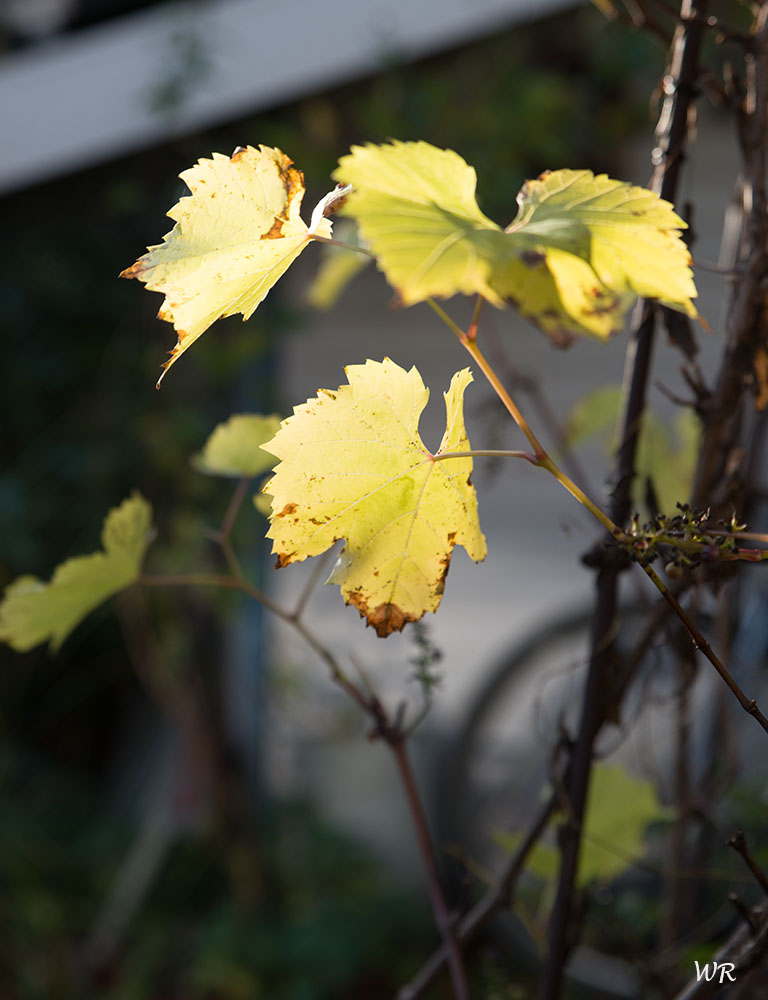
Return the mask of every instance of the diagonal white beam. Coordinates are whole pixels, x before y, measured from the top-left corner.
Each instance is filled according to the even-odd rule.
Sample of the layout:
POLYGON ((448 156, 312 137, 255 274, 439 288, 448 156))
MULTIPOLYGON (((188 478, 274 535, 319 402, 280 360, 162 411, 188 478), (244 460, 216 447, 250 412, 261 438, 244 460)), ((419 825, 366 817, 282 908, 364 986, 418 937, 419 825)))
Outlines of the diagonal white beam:
POLYGON ((173 3, 121 18, 0 59, 0 192, 19 188, 134 151, 199 128, 227 121, 381 69, 394 58, 412 59, 489 34, 523 19, 538 17, 574 4, 572 0, 221 0, 173 3), (171 106, 157 107, 164 92, 176 95, 171 106))

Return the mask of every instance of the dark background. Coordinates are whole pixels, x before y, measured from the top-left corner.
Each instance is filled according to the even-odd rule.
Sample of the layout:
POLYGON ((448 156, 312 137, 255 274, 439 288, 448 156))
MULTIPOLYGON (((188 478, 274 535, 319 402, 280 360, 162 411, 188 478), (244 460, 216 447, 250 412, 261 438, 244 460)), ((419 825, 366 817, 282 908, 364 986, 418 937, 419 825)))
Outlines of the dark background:
MULTIPOLYGON (((273 365, 280 338, 302 336, 303 306, 274 290, 249 323, 226 320, 199 341, 157 393, 154 383, 175 335, 154 317, 161 298, 115 276, 171 227, 164 213, 184 191, 176 175, 200 157, 247 143, 277 145, 288 153, 307 176, 307 207, 326 191, 335 161, 355 142, 418 138, 458 150, 477 170, 484 211, 502 223, 515 214, 515 195, 524 179, 546 168, 585 167, 621 176, 622 143, 650 120, 648 98, 663 70, 663 49, 586 7, 409 65, 394 64, 384 73, 6 197, 0 204, 5 251, 0 276, 2 443, 0 585, 25 572, 47 578, 60 560, 96 549, 102 517, 135 487, 152 501, 159 536, 149 560, 156 571, 218 565, 203 531, 220 519, 231 487, 193 472, 188 461, 217 422, 236 410, 286 410, 273 365)), ((154 594, 111 602, 78 628, 55 658, 41 648, 23 656, 0 650, 0 999, 59 997, 312 1000, 389 996, 425 956, 435 937, 421 892, 394 885, 364 848, 323 827, 308 806, 266 793, 259 781, 259 762, 239 760, 220 713, 219 677, 227 628, 243 611, 239 601, 202 594, 154 594), (144 792, 165 744, 179 733, 190 776, 189 802, 173 783, 173 828, 139 904, 106 952, 96 947, 100 914, 148 815, 144 792)), ((263 524, 250 509, 240 521, 238 542, 259 575, 263 524)), ((84 3, 67 31, 122 13, 127 5, 84 3)), ((490 956, 484 973, 490 985, 496 973, 490 956)), ((7 32, 6 49, 24 43, 7 32)), ((258 657, 259 617, 252 621, 258 657)))

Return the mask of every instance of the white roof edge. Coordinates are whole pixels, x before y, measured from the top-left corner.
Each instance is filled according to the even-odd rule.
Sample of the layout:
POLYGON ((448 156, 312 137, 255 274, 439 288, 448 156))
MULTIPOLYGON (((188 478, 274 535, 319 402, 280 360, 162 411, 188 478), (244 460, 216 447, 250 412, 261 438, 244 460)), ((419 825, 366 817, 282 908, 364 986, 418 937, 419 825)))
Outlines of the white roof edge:
POLYGON ((279 3, 256 0, 201 0, 171 4, 136 13, 0 60, 0 194, 151 146, 155 143, 276 105, 383 68, 393 56, 412 59, 480 37, 524 19, 538 18, 575 4, 576 0, 283 0, 279 3), (168 85, 179 85, 183 96, 173 108, 156 109, 156 96, 168 85))

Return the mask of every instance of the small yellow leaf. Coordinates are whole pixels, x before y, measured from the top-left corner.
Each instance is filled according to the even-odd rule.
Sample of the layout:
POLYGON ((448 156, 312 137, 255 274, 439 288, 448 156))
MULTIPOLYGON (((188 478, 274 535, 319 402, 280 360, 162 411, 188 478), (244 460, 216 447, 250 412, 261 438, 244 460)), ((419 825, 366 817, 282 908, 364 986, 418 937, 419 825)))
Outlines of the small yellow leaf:
POLYGON ((192 458, 192 463, 197 470, 206 474, 231 477, 254 477, 275 465, 273 456, 262 449, 261 445, 272 438, 280 427, 280 417, 276 415, 244 414, 235 414, 215 428, 201 451, 192 458))
POLYGON ((500 306, 502 301, 488 284, 492 260, 506 244, 501 229, 481 212, 475 198, 476 172, 455 151, 439 149, 424 141, 404 143, 396 141, 383 145, 353 146, 350 154, 341 158, 333 178, 353 187, 342 213, 356 218, 362 234, 377 256, 377 263, 406 306, 432 296, 481 293, 500 306))
POLYGON ((22 576, 9 585, 0 604, 0 639, 18 651, 26 651, 47 640, 55 652, 70 633, 86 615, 109 597, 128 586, 138 578, 143 557, 151 538, 151 507, 137 492, 117 507, 111 510, 105 519, 101 538, 104 551, 69 559, 57 567, 50 582, 46 583, 32 576, 22 576))
MULTIPOLYGON (((308 243, 312 234, 299 215, 305 189, 302 175, 279 149, 261 146, 258 150, 250 146, 238 149, 231 157, 216 153, 180 174, 192 194, 181 199, 167 214, 177 223, 161 244, 153 247, 120 276, 142 280, 148 289, 166 294, 158 317, 172 323, 179 337, 157 385, 169 368, 217 319, 240 313, 246 320, 308 243)), ((320 236, 331 235, 331 223, 320 217, 314 230, 320 236)))
MULTIPOLYGON (((282 460, 265 488, 273 498, 269 533, 280 567, 322 553, 340 539, 347 541, 329 581, 340 585, 345 601, 354 605, 381 637, 438 608, 453 547, 461 543, 475 561, 485 558, 486 544, 478 523, 476 496, 471 482, 472 458, 457 458, 436 462, 419 437, 418 424, 429 395, 416 368, 407 372, 389 359, 347 367, 348 384, 333 392, 321 389, 316 397, 295 408, 273 440, 263 446, 282 460)), ((470 449, 463 423, 463 394, 472 377, 467 368, 454 376, 446 396, 446 430, 437 454, 470 449)))

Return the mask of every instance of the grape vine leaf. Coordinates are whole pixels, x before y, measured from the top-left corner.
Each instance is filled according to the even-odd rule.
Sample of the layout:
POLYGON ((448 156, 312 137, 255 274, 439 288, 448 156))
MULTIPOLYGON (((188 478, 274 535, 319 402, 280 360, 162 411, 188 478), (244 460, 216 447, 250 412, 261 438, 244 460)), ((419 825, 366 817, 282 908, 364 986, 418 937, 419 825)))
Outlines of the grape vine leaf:
POLYGON ((226 421, 218 425, 210 435, 202 450, 191 459, 196 470, 209 475, 232 477, 253 477, 271 468, 275 464, 273 456, 262 449, 261 445, 272 438, 280 427, 280 417, 276 415, 246 414, 234 414, 226 421))
POLYGON ((166 214, 177 223, 160 244, 149 248, 147 253, 121 273, 121 277, 138 278, 150 290, 166 294, 158 317, 173 324, 179 340, 163 367, 158 386, 172 364, 218 319, 240 313, 247 320, 290 265, 302 252, 313 235, 331 236, 331 223, 319 212, 308 228, 299 215, 305 189, 302 173, 294 168, 290 159, 276 147, 241 147, 230 157, 215 153, 180 174, 192 194, 183 198, 166 214))
MULTIPOLYGON (((617 876, 645 853, 645 832, 650 823, 668 819, 672 812, 660 804, 654 785, 649 781, 635 777, 618 765, 600 764, 594 767, 590 782, 577 880, 578 887, 582 887, 595 880, 608 881, 617 876)), ((527 868, 545 881, 550 882, 556 878, 559 865, 559 853, 555 847, 544 843, 537 843, 529 855, 527 868)), ((511 834, 499 832, 494 837, 510 854, 516 850, 522 838, 519 833, 511 834)))
POLYGON ((105 600, 136 581, 146 549, 152 539, 151 506, 135 491, 131 496, 109 512, 104 522, 101 536, 103 551, 68 559, 57 567, 48 584, 33 576, 20 576, 6 588, 0 607, 0 639, 18 651, 26 651, 49 639, 51 651, 57 651, 72 630, 93 610, 105 600))
MULTIPOLYGON (((273 497, 269 532, 280 567, 321 553, 341 538, 347 542, 328 581, 340 585, 345 602, 354 605, 381 638, 439 607, 453 547, 460 543, 476 562, 486 557, 486 543, 478 523, 476 494, 471 483, 472 458, 464 457, 436 462, 421 440, 417 424, 430 395, 415 367, 406 371, 387 358, 346 367, 348 383, 334 392, 326 390, 296 408, 273 439, 263 446, 281 460, 264 489, 273 497)), ((473 377, 467 368, 455 374, 445 394, 446 429, 437 454, 470 449, 463 420, 463 394, 473 377)))
POLYGON ((457 153, 422 142, 406 143, 395 141, 382 145, 355 146, 341 161, 333 177, 354 187, 342 210, 356 219, 381 268, 406 306, 431 297, 478 293, 499 307, 510 302, 545 331, 556 343, 566 344, 578 333, 605 339, 621 329, 627 311, 638 296, 650 297, 693 317, 697 315, 692 300, 696 295, 688 250, 679 233, 687 226, 670 205, 651 191, 584 170, 556 170, 526 183, 517 197, 519 213, 505 231, 482 213, 476 201, 476 172, 457 153))
MULTIPOLYGON (((673 423, 661 419, 648 409, 643 412, 635 465, 636 473, 633 483, 633 500, 635 509, 648 508, 645 499, 647 481, 652 484, 654 496, 660 513, 675 514, 677 502, 685 502, 689 499, 700 449, 701 427, 700 420, 691 408, 684 408, 677 415, 673 423)), ((618 446, 616 438, 620 405, 622 400, 621 388, 614 384, 595 389, 577 401, 566 418, 563 443, 566 447, 573 448, 600 434, 604 439, 606 455, 612 454, 618 446)), ((648 510, 651 517, 656 511, 648 510)))

